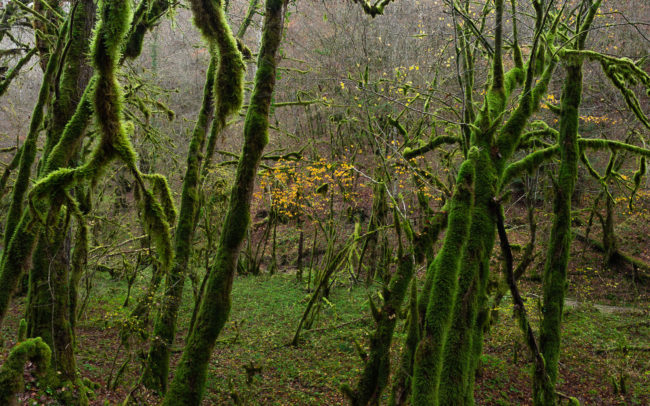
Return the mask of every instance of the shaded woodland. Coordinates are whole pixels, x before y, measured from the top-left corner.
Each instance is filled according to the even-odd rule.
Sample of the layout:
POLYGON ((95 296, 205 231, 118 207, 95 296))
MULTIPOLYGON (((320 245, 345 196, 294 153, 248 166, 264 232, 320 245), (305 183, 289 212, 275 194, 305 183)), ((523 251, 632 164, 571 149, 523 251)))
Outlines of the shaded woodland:
POLYGON ((650 188, 647 175, 650 127, 650 4, 642 0, 36 0, 0 2, 0 404, 103 405, 295 404, 406 405, 644 405, 650 403, 650 188))

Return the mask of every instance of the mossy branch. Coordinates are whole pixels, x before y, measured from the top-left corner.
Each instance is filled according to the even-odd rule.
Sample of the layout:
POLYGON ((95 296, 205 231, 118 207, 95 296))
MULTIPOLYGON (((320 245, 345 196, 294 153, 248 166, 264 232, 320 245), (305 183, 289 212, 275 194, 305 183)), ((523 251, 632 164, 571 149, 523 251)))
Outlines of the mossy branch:
POLYGON ((377 0, 374 4, 367 0, 354 0, 352 1, 360 5, 365 13, 369 15, 373 18, 379 15, 383 14, 385 6, 396 0, 377 0))
POLYGON ((459 137, 443 135, 430 139, 426 145, 413 149, 407 147, 404 151, 403 155, 405 159, 409 160, 424 154, 436 148, 441 145, 446 144, 459 144, 463 141, 459 137))
POLYGON ((16 64, 16 65, 5 74, 3 79, 0 83, 0 98, 6 92, 14 78, 18 75, 21 70, 32 58, 39 50, 36 48, 31 48, 16 64))

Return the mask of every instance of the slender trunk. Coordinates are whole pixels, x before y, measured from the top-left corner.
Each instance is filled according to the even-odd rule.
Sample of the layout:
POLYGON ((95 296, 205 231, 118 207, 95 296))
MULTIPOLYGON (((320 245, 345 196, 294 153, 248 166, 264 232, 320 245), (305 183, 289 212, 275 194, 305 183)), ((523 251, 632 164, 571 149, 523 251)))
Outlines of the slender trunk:
POLYGON ((383 290, 384 304, 379 312, 371 303, 371 309, 377 325, 375 330, 370 339, 370 351, 361 376, 354 391, 348 387, 343 387, 344 392, 350 400, 351 405, 364 406, 370 404, 379 404, 383 390, 387 384, 390 373, 390 352, 394 329, 397 321, 397 313, 400 309, 414 270, 414 257, 410 252, 400 256, 397 270, 383 290))
POLYGON ((206 291, 198 313, 194 328, 189 337, 174 378, 162 405, 199 405, 203 396, 208 363, 216 340, 226 322, 230 312, 232 283, 236 269, 237 258, 250 221, 250 207, 256 174, 264 148, 268 142, 269 113, 276 77, 276 54, 282 38, 286 0, 267 0, 261 47, 259 53, 255 84, 244 126, 244 144, 235 179, 214 263, 207 282, 206 291))
POLYGON ((202 107, 191 138, 187 159, 187 167, 184 179, 178 224, 175 235, 175 263, 166 279, 165 292, 161 311, 155 323, 153 336, 143 377, 143 384, 149 388, 165 392, 167 387, 170 352, 175 336, 178 312, 181 302, 185 276, 189 263, 194 231, 194 221, 198 207, 200 172, 203 151, 209 123, 209 117, 213 104, 213 90, 217 59, 213 54, 206 75, 202 107))
POLYGON ((558 378, 558 364, 560 352, 560 333, 566 286, 566 280, 570 246, 572 237, 571 230, 571 200, 577 176, 579 107, 581 101, 582 85, 582 62, 571 61, 566 64, 567 76, 565 80, 561 103, 560 130, 559 140, 561 161, 558 178, 555 188, 554 215, 543 278, 543 316, 540 333, 540 348, 545 361, 545 371, 535 370, 533 399, 536 406, 551 406, 557 403, 556 395, 554 387, 558 378), (548 374, 549 381, 541 374, 548 374))

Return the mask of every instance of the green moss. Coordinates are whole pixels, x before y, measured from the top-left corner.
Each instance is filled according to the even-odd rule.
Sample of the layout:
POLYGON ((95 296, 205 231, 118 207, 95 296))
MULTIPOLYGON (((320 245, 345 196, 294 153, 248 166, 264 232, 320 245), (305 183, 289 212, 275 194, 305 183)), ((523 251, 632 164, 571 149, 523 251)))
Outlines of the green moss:
MULTIPOLYGON (((348 397, 352 405, 359 405, 378 404, 384 389, 388 382, 390 371, 390 352, 394 329, 397 321, 397 313, 400 309, 410 281, 414 271, 414 259, 412 253, 403 254, 400 252, 397 270, 383 290, 384 303, 381 309, 376 312, 375 320, 377 325, 375 330, 370 339, 370 348, 368 358, 365 362, 364 369, 355 389, 345 388, 344 392, 348 397)), ((416 319, 414 328, 418 329, 416 319)), ((371 298, 369 303, 374 303, 371 298)))
MULTIPOLYGON (((4 242, 3 246, 9 251, 9 244, 20 218, 23 208, 23 203, 25 195, 29 186, 29 180, 32 175, 31 170, 36 156, 37 142, 44 116, 44 108, 48 101, 51 94, 51 86, 58 64, 58 58, 55 56, 60 54, 64 41, 67 30, 67 24, 64 24, 59 33, 55 49, 54 56, 50 58, 45 71, 43 81, 40 88, 36 104, 32 112, 28 133, 23 144, 17 177, 13 189, 11 202, 7 216, 5 228, 4 242)), ((6 272, 3 268, 2 272, 6 272)))
POLYGON ((474 190, 474 203, 470 216, 471 222, 467 244, 455 254, 460 257, 460 264, 457 293, 453 301, 452 322, 444 344, 443 367, 440 383, 439 401, 441 405, 454 404, 473 404, 473 394, 474 372, 482 347, 482 340, 487 283, 489 270, 489 258, 494 244, 495 228, 495 220, 493 210, 495 191, 497 180, 496 171, 489 152, 482 149, 476 158, 476 176, 474 190))
POLYGON ((463 163, 459 171, 455 192, 450 204, 447 231, 442 248, 430 266, 434 268, 434 277, 430 295, 427 299, 427 309, 424 322, 424 334, 416 349, 413 374, 412 405, 436 405, 438 401, 438 395, 440 376, 442 369, 442 355, 443 347, 451 322, 451 317, 458 285, 458 276, 461 257, 457 254, 462 251, 467 241, 468 237, 471 214, 474 202, 475 159, 478 154, 477 150, 470 150, 470 158, 463 163))
POLYGON ((562 320, 571 234, 571 200, 577 175, 577 165, 579 156, 578 139, 579 111, 582 89, 582 63, 566 64, 567 76, 564 84, 561 102, 562 114, 560 118, 560 130, 558 143, 560 147, 560 165, 554 205, 554 216, 544 271, 543 286, 543 317, 540 330, 540 349, 545 361, 545 372, 535 368, 534 376, 533 395, 534 405, 556 405, 556 396, 554 387, 558 378, 558 364, 560 352, 560 328, 562 320))
POLYGON ((191 256, 196 214, 199 204, 199 197, 198 190, 201 178, 200 173, 203 150, 205 143, 210 111, 213 105, 212 93, 217 63, 217 59, 213 52, 206 75, 202 106, 192 136, 187 157, 187 166, 183 182, 180 213, 174 239, 174 263, 166 279, 165 288, 165 295, 160 313, 155 323, 153 336, 142 381, 148 388, 164 392, 166 391, 169 368, 170 349, 175 337, 178 310, 181 302, 185 277, 191 256))
POLYGON ((17 405, 17 400, 14 396, 25 388, 23 379, 25 362, 30 361, 37 365, 39 373, 44 373, 49 366, 51 355, 50 348, 45 344, 41 338, 32 338, 21 342, 14 347, 0 369, 0 404, 7 405, 17 405))
POLYGON ((213 0, 192 0, 191 5, 195 23, 204 36, 211 42, 217 45, 219 56, 219 64, 213 92, 216 103, 215 121, 223 129, 227 117, 239 110, 243 101, 243 84, 245 65, 241 53, 238 48, 236 40, 227 21, 221 2, 213 0))
MULTIPOLYGON (((277 62, 276 55, 281 41, 284 22, 283 16, 287 0, 267 0, 254 89, 244 124, 244 145, 237 169, 228 209, 223 224, 214 264, 209 271, 205 293, 197 315, 193 330, 189 334, 186 346, 173 380, 163 402, 165 406, 178 405, 199 405, 203 395, 208 363, 216 340, 228 318, 231 304, 230 297, 238 255, 250 220, 250 207, 256 174, 264 148, 268 141, 268 117, 275 83, 277 62)), ((205 17, 196 15, 197 9, 194 9, 196 19, 205 17)), ((199 1, 192 1, 193 7, 198 5, 199 1)))
POLYGON ((420 324, 418 308, 417 287, 417 280, 413 279, 411 286, 408 317, 407 322, 407 335, 398 367, 393 379, 393 383, 389 405, 393 406, 405 404, 410 395, 412 382, 411 379, 413 372, 415 353, 417 345, 420 340, 420 324))

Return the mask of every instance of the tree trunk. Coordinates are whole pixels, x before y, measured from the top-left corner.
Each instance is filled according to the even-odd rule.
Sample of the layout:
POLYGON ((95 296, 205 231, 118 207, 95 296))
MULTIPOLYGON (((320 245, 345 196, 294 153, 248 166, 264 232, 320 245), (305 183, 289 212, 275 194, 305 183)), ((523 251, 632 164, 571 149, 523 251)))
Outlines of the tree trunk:
POLYGON ((232 283, 236 269, 237 258, 250 221, 250 205, 257 171, 264 148, 268 142, 269 113, 276 77, 276 54, 282 38, 286 0, 267 0, 264 20, 262 41, 259 53, 254 88, 244 125, 244 144, 235 179, 217 250, 215 262, 210 271, 205 294, 198 313, 194 328, 189 337, 174 378, 164 400, 162 405, 199 405, 203 396, 208 364, 216 340, 226 322, 230 312, 232 283))

